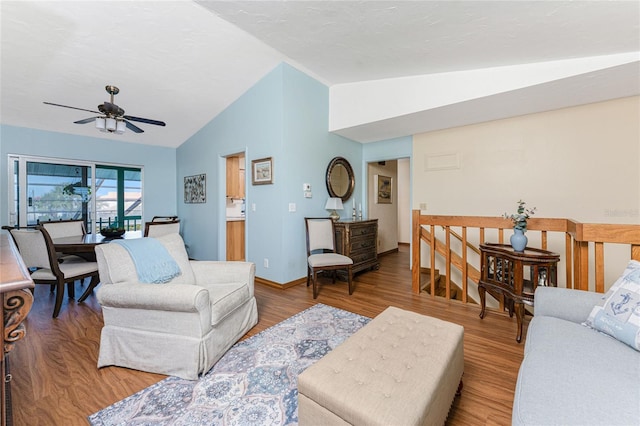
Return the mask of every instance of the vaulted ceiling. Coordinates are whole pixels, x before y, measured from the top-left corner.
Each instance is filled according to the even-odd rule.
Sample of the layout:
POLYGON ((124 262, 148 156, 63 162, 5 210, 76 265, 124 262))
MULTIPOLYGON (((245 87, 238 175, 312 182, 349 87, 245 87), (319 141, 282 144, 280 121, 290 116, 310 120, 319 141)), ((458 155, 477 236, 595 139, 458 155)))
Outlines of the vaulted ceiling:
POLYGON ((0 91, 0 120, 2 124, 170 147, 178 147, 283 60, 331 87, 331 107, 340 117, 330 129, 363 142, 503 117, 640 94, 640 1, 287 1, 158 1, 42 2, 0 1, 1 34, 0 91), (121 89, 114 101, 130 115, 166 121, 167 127, 136 123, 145 133, 106 134, 98 132, 92 125, 72 122, 93 116, 90 112, 44 105, 44 101, 92 110, 110 97, 103 88, 111 83, 121 89), (456 96, 430 89, 431 101, 413 103, 395 111, 383 111, 388 104, 404 104, 410 96, 407 83, 420 88, 425 81, 433 85, 466 81, 451 87, 456 96), (380 96, 368 105, 357 105, 362 91, 380 96), (350 117, 350 111, 364 107, 380 109, 358 117, 350 117), (493 80, 512 81, 514 85, 496 88, 493 80))

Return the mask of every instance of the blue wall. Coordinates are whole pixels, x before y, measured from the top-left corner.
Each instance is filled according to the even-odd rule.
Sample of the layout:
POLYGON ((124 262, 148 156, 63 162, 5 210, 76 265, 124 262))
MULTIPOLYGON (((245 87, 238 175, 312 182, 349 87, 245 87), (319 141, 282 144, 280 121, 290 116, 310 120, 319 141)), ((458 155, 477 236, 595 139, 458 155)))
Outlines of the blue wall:
MULTIPOLYGON (((247 260, 256 263, 257 276, 282 284, 306 276, 306 260, 304 216, 325 216, 329 213, 323 208, 328 196, 324 179, 328 163, 334 156, 343 156, 351 162, 357 176, 362 173, 361 162, 362 148, 360 144, 328 132, 328 113, 329 91, 327 87, 286 64, 280 64, 222 113, 177 149, 177 181, 192 174, 207 173, 207 204, 184 204, 180 194, 178 198, 178 214, 184 219, 185 239, 189 243, 191 256, 200 259, 221 259, 226 236, 224 211, 225 183, 224 156, 245 151, 248 165, 246 189, 247 214, 246 219, 247 260), (251 186, 250 161, 271 156, 274 162, 274 184, 251 186), (304 198, 303 183, 311 183, 313 198, 304 198), (296 204, 296 212, 288 212, 289 203, 296 204), (264 258, 269 259, 269 268, 264 267, 264 258), (256 210, 250 208, 255 204, 256 210)), ((357 200, 363 192, 362 182, 357 182, 354 196, 357 200)))
MULTIPOLYGON (((177 149, 159 147, 0 125, 0 154, 2 158, 0 180, 0 204, 7 199, 7 154, 33 155, 132 165, 144 167, 144 213, 146 221, 155 215, 178 214, 181 219, 184 238, 192 257, 204 260, 224 259, 226 235, 225 207, 226 185, 226 156, 244 152, 247 160, 246 189, 247 206, 246 229, 247 260, 255 263, 258 277, 284 284, 306 276, 306 260, 304 216, 328 216, 324 208, 328 195, 325 183, 326 168, 333 157, 342 156, 350 161, 356 177, 356 187, 349 204, 353 201, 366 205, 366 162, 411 156, 411 137, 363 145, 328 132, 329 90, 326 86, 284 63, 275 68, 232 104, 177 149), (184 204, 183 177, 201 173, 207 174, 206 204, 184 204), (274 184, 251 186, 250 160, 272 156, 274 163, 274 184), (304 198, 303 183, 311 184, 313 198, 304 198), (289 212, 289 204, 296 204, 296 212, 289 212), (264 267, 264 258, 269 259, 269 268, 264 267), (256 211, 250 210, 255 203, 256 211)), ((1 209, 1 224, 8 223, 6 207, 1 209)), ((350 218, 350 211, 344 210, 341 217, 350 218)))
POLYGON ((144 220, 149 220, 155 215, 169 215, 176 214, 175 198, 176 194, 176 169, 175 149, 95 138, 3 125, 0 125, 0 207, 0 223, 4 225, 8 224, 8 213, 6 205, 8 184, 7 155, 14 154, 83 160, 109 164, 112 163, 140 166, 144 168, 144 179, 143 198, 144 220))

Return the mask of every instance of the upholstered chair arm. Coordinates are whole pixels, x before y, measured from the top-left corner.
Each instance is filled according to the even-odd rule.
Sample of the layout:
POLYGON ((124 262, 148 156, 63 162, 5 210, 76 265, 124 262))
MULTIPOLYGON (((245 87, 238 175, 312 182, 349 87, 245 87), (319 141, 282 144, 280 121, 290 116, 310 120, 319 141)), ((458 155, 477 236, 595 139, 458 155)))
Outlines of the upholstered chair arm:
POLYGON ((197 285, 205 284, 209 285, 216 284, 227 284, 231 282, 247 282, 252 292, 253 291, 255 276, 255 264, 251 262, 229 261, 191 261, 190 264, 194 273, 197 285))
POLYGON ((207 290, 199 286, 180 284, 155 284, 133 283, 121 283, 117 284, 102 285, 97 292, 97 297, 100 304, 105 307, 153 310, 185 312, 195 312, 202 311, 206 313, 210 312, 209 299, 209 294, 207 290))
POLYGON ((597 304, 602 302, 603 294, 594 292, 562 288, 550 287, 541 287, 536 288, 535 299, 534 315, 539 315, 550 316, 578 323, 581 323, 587 319, 593 307, 597 304))

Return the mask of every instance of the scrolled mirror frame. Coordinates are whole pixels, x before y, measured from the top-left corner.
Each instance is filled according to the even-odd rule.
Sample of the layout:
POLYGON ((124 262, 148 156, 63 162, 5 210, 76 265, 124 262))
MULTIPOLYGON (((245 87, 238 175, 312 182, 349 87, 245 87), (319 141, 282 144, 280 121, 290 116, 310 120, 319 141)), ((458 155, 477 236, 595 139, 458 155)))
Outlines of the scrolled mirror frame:
POLYGON ((352 168, 348 160, 342 157, 336 157, 332 159, 327 168, 326 175, 326 186, 330 196, 332 197, 341 198, 344 203, 350 198, 353 193, 355 186, 355 176, 352 168), (349 181, 347 191, 342 195, 337 194, 334 190, 331 185, 331 175, 334 169, 334 168, 339 165, 343 166, 346 170, 349 181))

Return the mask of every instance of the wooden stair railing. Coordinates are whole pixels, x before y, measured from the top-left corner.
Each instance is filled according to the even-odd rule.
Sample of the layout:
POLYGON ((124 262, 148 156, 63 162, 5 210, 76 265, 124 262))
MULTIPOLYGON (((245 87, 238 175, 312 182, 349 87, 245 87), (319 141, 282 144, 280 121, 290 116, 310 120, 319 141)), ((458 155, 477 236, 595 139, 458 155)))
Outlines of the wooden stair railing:
MULTIPOLYGON (((539 243, 534 244, 543 249, 548 249, 548 233, 559 233, 564 235, 564 251, 561 256, 565 262, 565 287, 600 292, 605 292, 605 244, 620 244, 630 246, 630 259, 640 260, 640 225, 608 224, 586 224, 568 219, 544 218, 534 218, 528 220, 528 230, 533 231, 540 236, 539 243), (589 248, 594 247, 593 259, 594 283, 593 289, 589 285, 590 257, 589 248)), ((430 264, 435 265, 436 252, 445 258, 445 277, 450 277, 452 265, 460 270, 463 276, 462 291, 463 302, 467 302, 467 279, 477 283, 479 279, 479 271, 471 265, 467 266, 467 250, 462 250, 461 256, 451 251, 451 235, 458 239, 464 247, 470 247, 467 236, 468 228, 478 229, 479 242, 485 242, 485 230, 489 229, 497 234, 498 243, 504 244, 504 230, 512 230, 511 220, 502 217, 450 216, 421 215, 419 210, 413 210, 412 218, 412 292, 418 294, 420 290, 421 246, 422 241, 434 249, 430 251, 430 264), (435 226, 443 227, 445 231, 445 242, 438 241, 435 235, 435 226), (458 227, 462 229, 461 235, 452 230, 451 227, 458 227)), ((432 268, 430 279, 434 279, 434 273, 432 268)))
MULTIPOLYGON (((481 254, 480 249, 474 245, 468 242, 466 242, 466 247, 470 249, 479 255, 481 254)), ((461 242, 463 242, 463 237, 459 234, 449 228, 449 233, 450 231, 451 235, 461 242)), ((448 229, 446 227, 442 227, 443 231, 444 230, 448 229)))
MULTIPOLYGON (((446 232, 448 232, 459 241, 463 244, 463 246, 473 251, 479 256, 481 255, 481 251, 478 247, 467 241, 463 241, 463 236, 452 230, 448 227, 443 226, 442 229, 446 232)), ((504 309, 504 295, 496 293, 493 289, 487 289, 486 292, 487 293, 499 302, 501 311, 504 309)), ((479 283, 479 273, 477 279, 473 275, 469 277, 477 286, 479 283)), ((468 293, 465 291, 463 296, 458 300, 463 300, 467 302, 467 298, 468 293)), ((467 265, 472 267, 468 262, 467 265)), ((501 239, 504 237, 502 235, 501 239)))
MULTIPOLYGON (((431 273, 430 268, 421 268, 421 282, 420 286, 421 290, 429 294, 432 294, 432 282, 430 278, 431 273)), ((434 286, 436 296, 446 297, 446 288, 443 288, 441 284, 445 277, 436 270, 435 275, 436 276, 434 286)), ((452 300, 462 300, 462 292, 460 286, 450 279, 450 294, 452 300)))
MULTIPOLYGON (((435 238, 433 234, 425 229, 421 230, 421 239, 430 242, 430 246, 435 247, 431 252, 432 256, 431 265, 435 265, 435 256, 436 252, 446 258, 445 286, 446 292, 445 298, 450 299, 451 297, 450 291, 451 285, 451 266, 457 268, 462 274, 462 292, 461 299, 463 303, 467 303, 467 296, 468 294, 467 283, 469 279, 478 284, 480 277, 480 271, 467 262, 465 249, 463 251, 462 256, 456 253, 451 249, 450 238, 447 238, 444 244, 435 238)), ((463 236, 461 236, 464 248, 466 245, 466 238, 465 231, 463 228, 463 236)), ((433 273, 435 268, 431 268, 432 277, 430 281, 434 281, 433 273)), ((435 292, 431 291, 431 296, 435 296, 435 292)))

